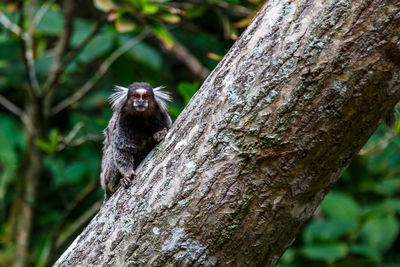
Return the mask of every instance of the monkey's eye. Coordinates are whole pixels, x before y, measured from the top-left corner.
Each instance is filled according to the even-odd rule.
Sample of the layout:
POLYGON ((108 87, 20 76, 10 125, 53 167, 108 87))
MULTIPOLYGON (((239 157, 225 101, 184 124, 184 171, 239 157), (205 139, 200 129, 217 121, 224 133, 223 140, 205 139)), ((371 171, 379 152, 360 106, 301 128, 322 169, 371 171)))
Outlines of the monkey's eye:
POLYGON ((131 95, 135 98, 139 98, 139 94, 137 93, 135 93, 131 95))

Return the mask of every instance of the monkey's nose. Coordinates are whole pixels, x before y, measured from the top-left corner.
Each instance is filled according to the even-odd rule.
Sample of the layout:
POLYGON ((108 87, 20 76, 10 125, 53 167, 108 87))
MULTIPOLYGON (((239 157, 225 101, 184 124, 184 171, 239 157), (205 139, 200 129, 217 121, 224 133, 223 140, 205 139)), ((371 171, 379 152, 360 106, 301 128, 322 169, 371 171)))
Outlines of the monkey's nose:
POLYGON ((146 103, 136 103, 138 104, 134 104, 134 108, 138 111, 142 111, 146 110, 147 106, 146 103))

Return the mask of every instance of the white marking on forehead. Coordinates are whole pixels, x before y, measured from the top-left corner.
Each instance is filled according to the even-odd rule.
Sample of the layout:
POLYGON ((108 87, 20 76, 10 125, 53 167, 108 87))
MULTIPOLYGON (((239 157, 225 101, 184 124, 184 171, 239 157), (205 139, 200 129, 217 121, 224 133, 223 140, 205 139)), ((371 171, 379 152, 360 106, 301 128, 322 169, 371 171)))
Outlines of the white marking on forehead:
POLYGON ((141 94, 147 93, 147 90, 142 88, 141 88, 134 90, 140 94, 141 94))

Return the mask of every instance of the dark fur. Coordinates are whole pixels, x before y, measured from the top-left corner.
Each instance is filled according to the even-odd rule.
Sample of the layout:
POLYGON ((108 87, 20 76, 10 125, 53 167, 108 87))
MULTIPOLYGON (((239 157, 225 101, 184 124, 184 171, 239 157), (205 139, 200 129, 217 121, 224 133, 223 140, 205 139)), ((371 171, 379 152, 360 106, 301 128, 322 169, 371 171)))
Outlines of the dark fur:
POLYGON ((129 186, 130 182, 135 176, 135 170, 140 163, 147 155, 163 138, 171 125, 171 120, 166 110, 162 109, 155 100, 152 88, 148 83, 133 83, 128 90, 125 102, 120 109, 115 110, 105 131, 105 138, 103 150, 101 181, 101 185, 105 192, 105 198, 108 198, 118 187, 121 181, 125 186, 129 186), (151 95, 147 109, 141 112, 137 111, 133 106, 133 100, 132 93, 139 88, 146 89, 151 95))

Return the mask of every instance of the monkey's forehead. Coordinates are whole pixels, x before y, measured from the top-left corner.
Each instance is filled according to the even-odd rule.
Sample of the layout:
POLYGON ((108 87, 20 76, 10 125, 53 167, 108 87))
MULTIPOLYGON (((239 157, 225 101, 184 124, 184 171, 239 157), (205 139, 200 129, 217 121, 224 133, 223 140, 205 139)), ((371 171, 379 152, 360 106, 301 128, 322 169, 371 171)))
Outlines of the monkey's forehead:
POLYGON ((147 93, 148 95, 149 91, 149 90, 141 88, 137 88, 139 89, 133 89, 133 91, 135 91, 137 93, 142 94, 146 94, 147 93))
POLYGON ((144 88, 129 88, 128 90, 128 94, 138 93, 141 94, 146 94, 153 95, 153 92, 151 88, 150 89, 144 88))
POLYGON ((152 88, 151 85, 147 83, 143 82, 136 82, 134 83, 133 83, 128 87, 130 90, 143 89, 150 90, 151 92, 152 88))

